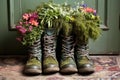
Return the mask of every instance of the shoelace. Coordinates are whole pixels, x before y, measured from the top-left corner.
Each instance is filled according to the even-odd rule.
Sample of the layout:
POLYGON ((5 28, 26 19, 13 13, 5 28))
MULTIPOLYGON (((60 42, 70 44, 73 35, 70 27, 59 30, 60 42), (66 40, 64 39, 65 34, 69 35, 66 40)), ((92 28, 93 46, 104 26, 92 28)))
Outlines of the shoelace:
POLYGON ((46 35, 44 37, 44 45, 43 43, 44 47, 44 53, 45 57, 52 56, 54 57, 55 55, 55 45, 56 47, 55 35, 50 36, 46 35))
POLYGON ((73 57, 74 53, 74 47, 73 49, 74 46, 73 41, 73 37, 71 36, 67 37, 64 37, 62 40, 62 53, 64 56, 65 57, 73 57))
POLYGON ((30 57, 31 58, 38 58, 36 59, 41 60, 41 54, 42 56, 41 49, 41 44, 40 40, 37 40, 34 45, 30 46, 28 52, 29 50, 30 55, 29 53, 30 57))
POLYGON ((89 57, 89 53, 88 46, 81 46, 77 48, 76 49, 77 53, 81 56, 85 56, 90 60, 92 59, 89 57))

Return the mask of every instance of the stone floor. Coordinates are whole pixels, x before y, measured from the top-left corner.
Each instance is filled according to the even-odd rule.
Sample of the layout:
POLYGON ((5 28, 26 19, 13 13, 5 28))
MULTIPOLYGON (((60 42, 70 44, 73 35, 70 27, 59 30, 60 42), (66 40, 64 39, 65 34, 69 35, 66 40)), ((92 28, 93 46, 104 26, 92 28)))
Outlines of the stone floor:
POLYGON ((90 56, 93 60, 95 64, 95 72, 93 74, 89 75, 82 75, 77 73, 70 75, 63 75, 58 72, 58 73, 46 75, 42 74, 34 76, 32 74, 31 76, 25 75, 22 73, 23 68, 25 64, 26 58, 27 57, 15 56, 8 56, 6 57, 0 57, 0 80, 120 80, 120 56, 90 56))

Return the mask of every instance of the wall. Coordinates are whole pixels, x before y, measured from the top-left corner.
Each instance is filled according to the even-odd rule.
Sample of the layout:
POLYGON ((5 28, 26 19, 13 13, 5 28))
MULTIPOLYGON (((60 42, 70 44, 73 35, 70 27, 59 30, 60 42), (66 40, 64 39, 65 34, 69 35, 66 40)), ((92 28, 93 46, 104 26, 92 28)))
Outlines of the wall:
MULTIPOLYGON (((90 44, 89 42, 91 52, 95 54, 98 53, 96 54, 103 52, 101 53, 106 52, 112 52, 110 51, 116 52, 120 51, 120 31, 118 27, 119 27, 118 21, 119 19, 118 15, 120 14, 120 8, 117 7, 120 7, 119 5, 120 1, 118 0, 108 0, 108 27, 111 29, 108 31, 103 31, 103 32, 100 38, 98 39, 94 42, 95 41, 90 40, 90 44)), ((25 52, 25 48, 17 42, 15 38, 16 38, 16 31, 9 31, 8 26, 8 15, 7 0, 0 0, 0 54, 24 54, 25 52)), ((23 6, 21 7, 26 8, 30 6, 26 5, 27 2, 27 5, 29 0, 24 0, 23 5, 23 6)), ((33 6, 36 3, 30 3, 29 5, 33 6)), ((57 1, 59 3, 61 2, 59 1, 61 0, 57 1)), ((72 4, 72 0, 70 0, 71 2, 72 4)))

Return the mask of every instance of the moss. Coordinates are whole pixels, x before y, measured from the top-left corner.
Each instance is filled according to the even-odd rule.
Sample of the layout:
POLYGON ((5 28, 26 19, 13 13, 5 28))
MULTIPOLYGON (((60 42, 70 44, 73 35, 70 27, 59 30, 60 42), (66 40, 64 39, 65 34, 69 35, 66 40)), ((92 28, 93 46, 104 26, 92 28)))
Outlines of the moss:
POLYGON ((60 64, 61 67, 67 65, 71 64, 75 64, 74 60, 71 58, 68 58, 61 60, 61 66, 60 64))
POLYGON ((73 16, 75 19, 73 22, 73 29, 74 33, 76 36, 76 40, 80 40, 87 41, 89 37, 90 38, 92 39, 95 40, 99 37, 101 33, 101 29, 99 27, 100 21, 99 23, 99 18, 96 17, 95 19, 91 19, 87 18, 86 17, 84 14, 80 13, 78 14, 77 14, 73 16))
POLYGON ((41 62, 36 58, 31 58, 33 59, 29 59, 27 62, 28 67, 30 65, 41 65, 41 62))
POLYGON ((51 56, 47 57, 46 56, 43 62, 43 65, 56 64, 58 64, 57 60, 53 57, 51 56))
POLYGON ((79 60, 78 58, 78 62, 80 65, 89 64, 90 61, 89 60, 86 56, 82 56, 79 60))

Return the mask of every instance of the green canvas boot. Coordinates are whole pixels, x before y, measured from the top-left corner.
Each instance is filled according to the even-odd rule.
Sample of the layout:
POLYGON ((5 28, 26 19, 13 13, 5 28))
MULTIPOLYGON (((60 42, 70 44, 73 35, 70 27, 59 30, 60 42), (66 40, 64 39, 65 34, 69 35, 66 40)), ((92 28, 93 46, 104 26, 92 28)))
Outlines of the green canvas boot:
POLYGON ((62 49, 61 54, 60 67, 60 72, 63 73, 67 74, 72 73, 78 72, 77 71, 77 70, 74 57, 74 44, 73 37, 71 36, 67 36, 69 37, 62 37, 62 49))
POLYGON ((75 48, 76 61, 78 69, 78 72, 81 73, 89 73, 87 74, 92 73, 94 72, 94 65, 92 61, 89 56, 89 50, 87 44, 77 44, 75 48))
POLYGON ((29 51, 29 58, 25 66, 24 71, 25 73, 30 74, 37 74, 42 73, 41 62, 41 55, 42 57, 41 50, 41 44, 40 39, 38 40, 33 44, 35 45, 29 46, 28 53, 29 51))
POLYGON ((44 34, 43 37, 43 55, 44 53, 43 58, 43 72, 46 73, 51 73, 58 72, 59 71, 59 67, 58 62, 56 58, 56 38, 55 31, 52 27, 51 29, 46 29, 44 34))

